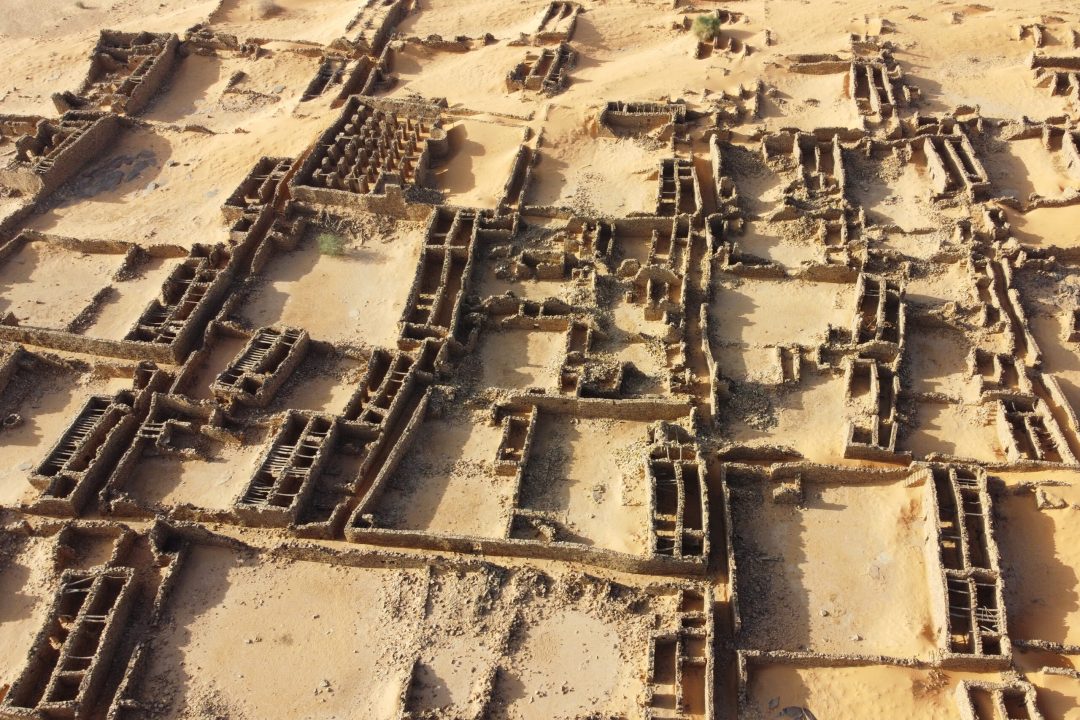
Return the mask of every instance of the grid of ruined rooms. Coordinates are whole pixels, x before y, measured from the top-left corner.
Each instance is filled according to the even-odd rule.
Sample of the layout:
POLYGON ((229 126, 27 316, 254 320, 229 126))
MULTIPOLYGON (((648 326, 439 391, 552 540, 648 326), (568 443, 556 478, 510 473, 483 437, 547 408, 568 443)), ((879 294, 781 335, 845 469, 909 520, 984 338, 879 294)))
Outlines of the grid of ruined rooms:
POLYGON ((33 28, 17 13, 0 21, 0 86, 0 718, 851 718, 1074 719, 1080 716, 1080 422, 1080 15, 919 2, 883 17, 874 2, 849 2, 839 14, 799 2, 311 0, 180 2, 164 14, 149 0, 104 9, 45 2, 33 28))

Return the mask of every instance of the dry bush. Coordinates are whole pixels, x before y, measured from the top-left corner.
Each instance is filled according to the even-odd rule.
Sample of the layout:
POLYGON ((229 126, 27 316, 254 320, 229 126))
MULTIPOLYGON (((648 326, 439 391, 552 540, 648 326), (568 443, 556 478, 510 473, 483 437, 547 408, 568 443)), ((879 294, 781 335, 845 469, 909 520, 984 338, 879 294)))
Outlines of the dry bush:
POLYGON ((255 0, 254 4, 256 15, 260 18, 268 18, 276 15, 282 12, 283 8, 274 0, 255 0))

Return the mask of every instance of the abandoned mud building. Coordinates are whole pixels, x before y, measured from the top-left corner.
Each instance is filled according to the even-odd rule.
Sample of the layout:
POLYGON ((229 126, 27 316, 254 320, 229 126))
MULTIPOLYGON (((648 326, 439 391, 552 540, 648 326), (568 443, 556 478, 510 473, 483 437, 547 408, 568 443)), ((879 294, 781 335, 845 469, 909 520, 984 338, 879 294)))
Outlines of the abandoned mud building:
POLYGON ((1080 720, 1080 7, 1044 0, 992 4, 679 0, 137 0, 76 3, 42 0, 0 22, 0 715, 3 719, 222 718, 681 720, 903 718, 907 720, 1080 720))

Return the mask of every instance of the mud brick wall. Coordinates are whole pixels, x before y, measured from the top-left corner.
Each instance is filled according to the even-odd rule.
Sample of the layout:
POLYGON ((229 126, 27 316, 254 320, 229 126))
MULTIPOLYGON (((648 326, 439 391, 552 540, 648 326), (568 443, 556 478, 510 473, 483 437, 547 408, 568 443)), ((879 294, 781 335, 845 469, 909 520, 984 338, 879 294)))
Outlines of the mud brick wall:
POLYGON ((120 121, 115 115, 72 112, 67 112, 58 123, 49 120, 41 121, 58 129, 71 128, 85 128, 79 137, 73 140, 65 139, 62 148, 50 157, 49 167, 39 167, 37 162, 14 161, 6 168, 0 171, 0 184, 20 190, 37 200, 54 191, 88 163, 101 156, 107 147, 113 142, 120 130, 120 121))

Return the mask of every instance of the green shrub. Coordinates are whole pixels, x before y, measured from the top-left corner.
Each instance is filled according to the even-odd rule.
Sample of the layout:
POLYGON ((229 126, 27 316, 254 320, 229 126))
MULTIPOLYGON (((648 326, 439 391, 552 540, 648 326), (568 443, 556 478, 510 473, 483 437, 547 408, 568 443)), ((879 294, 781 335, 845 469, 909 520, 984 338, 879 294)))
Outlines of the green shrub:
POLYGON ((722 23, 720 17, 714 14, 698 15, 693 22, 693 31, 701 42, 711 42, 719 36, 722 23))
POLYGON ((317 237, 317 242, 320 253, 326 255, 339 256, 344 254, 346 242, 345 238, 338 234, 330 231, 322 231, 317 237))

